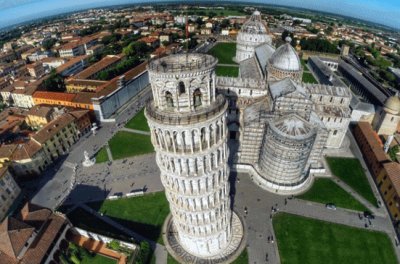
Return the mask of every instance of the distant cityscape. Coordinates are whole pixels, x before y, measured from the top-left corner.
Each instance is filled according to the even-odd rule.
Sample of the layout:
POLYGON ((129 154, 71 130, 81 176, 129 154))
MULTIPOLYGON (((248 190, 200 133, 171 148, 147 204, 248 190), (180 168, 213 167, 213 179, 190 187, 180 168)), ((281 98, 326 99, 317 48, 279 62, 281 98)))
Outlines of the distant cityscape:
POLYGON ((398 263, 400 259, 400 33, 396 31, 350 19, 302 10, 249 4, 193 5, 171 3, 90 9, 35 21, 3 30, 0 35, 0 264, 27 263, 237 263, 398 263))

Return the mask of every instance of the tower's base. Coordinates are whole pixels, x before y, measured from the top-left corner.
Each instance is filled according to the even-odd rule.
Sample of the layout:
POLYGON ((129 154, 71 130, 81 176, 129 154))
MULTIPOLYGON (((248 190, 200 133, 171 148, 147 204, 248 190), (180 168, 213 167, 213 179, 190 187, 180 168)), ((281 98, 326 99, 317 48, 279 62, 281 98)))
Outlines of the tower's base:
POLYGON ((186 251, 180 244, 179 238, 176 231, 171 214, 167 217, 164 223, 163 230, 163 239, 166 247, 168 251, 178 262, 186 264, 206 264, 229 263, 235 260, 240 254, 243 250, 245 246, 245 240, 243 224, 238 215, 234 212, 232 212, 232 233, 233 231, 232 238, 226 249, 219 254, 208 258, 204 258, 198 257, 186 251))

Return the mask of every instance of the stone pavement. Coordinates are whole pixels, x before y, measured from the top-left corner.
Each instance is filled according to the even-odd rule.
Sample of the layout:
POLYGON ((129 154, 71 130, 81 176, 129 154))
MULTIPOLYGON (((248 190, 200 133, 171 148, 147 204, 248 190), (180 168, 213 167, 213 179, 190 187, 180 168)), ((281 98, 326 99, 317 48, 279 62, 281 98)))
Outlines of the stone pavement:
MULTIPOLYGON (((32 197, 32 202, 49 208, 54 209, 62 203, 67 197, 72 189, 75 189, 75 170, 71 168, 71 163, 79 170, 84 159, 83 154, 86 149, 91 157, 96 154, 106 143, 120 129, 138 112, 144 107, 145 103, 151 96, 151 90, 149 86, 124 106, 119 112, 115 123, 102 123, 95 135, 90 133, 82 137, 71 147, 70 152, 47 169, 42 175, 40 181, 33 181, 25 184, 32 190, 27 194, 32 197)), ((152 165, 156 167, 157 164, 152 165)))
POLYGON ((94 201, 103 200, 112 195, 123 195, 139 189, 148 192, 158 192, 164 189, 161 182, 159 169, 155 164, 155 153, 142 155, 120 160, 113 161, 111 164, 107 163, 100 163, 88 168, 82 167, 78 168, 75 187, 68 197, 64 204, 73 204, 94 201))

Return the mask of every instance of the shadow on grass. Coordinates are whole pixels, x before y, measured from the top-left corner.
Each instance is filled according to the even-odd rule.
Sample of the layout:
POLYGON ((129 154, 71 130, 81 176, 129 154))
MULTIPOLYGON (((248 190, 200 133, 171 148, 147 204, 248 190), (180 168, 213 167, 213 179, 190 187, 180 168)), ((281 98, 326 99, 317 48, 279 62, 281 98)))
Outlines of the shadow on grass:
POLYGON ((156 242, 159 243, 161 238, 161 236, 162 226, 157 226, 138 222, 126 220, 110 216, 107 217, 120 224, 138 234, 146 238, 156 242))

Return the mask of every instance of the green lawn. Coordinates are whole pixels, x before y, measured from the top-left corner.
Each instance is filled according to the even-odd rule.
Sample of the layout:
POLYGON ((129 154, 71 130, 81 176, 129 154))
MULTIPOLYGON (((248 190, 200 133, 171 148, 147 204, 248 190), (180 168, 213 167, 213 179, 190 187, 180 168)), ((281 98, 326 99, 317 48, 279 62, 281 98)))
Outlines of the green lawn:
POLYGON ((308 61, 303 59, 301 59, 301 65, 303 66, 305 71, 308 71, 308 69, 306 65, 308 61))
POLYGON ((133 156, 154 152, 154 149, 150 140, 150 136, 138 134, 133 133, 125 131, 119 131, 109 142, 110 149, 114 160, 121 159, 133 156))
POLYGON ((247 264, 249 263, 247 249, 244 249, 243 251, 236 260, 231 263, 232 264, 247 264))
POLYGON ((217 58, 218 58, 218 63, 221 64, 236 64, 233 60, 236 54, 236 43, 217 43, 208 53, 212 55, 217 58))
POLYGON ((97 152, 96 157, 96 163, 101 163, 109 161, 109 159, 107 151, 105 147, 102 148, 97 152))
POLYGON ((150 239, 162 243, 161 231, 164 221, 169 213, 169 205, 164 193, 165 192, 158 192, 144 195, 140 197, 126 198, 115 200, 105 200, 104 202, 87 204, 92 208, 110 217, 121 224, 150 239))
POLYGON ((117 260, 106 257, 98 254, 93 254, 95 255, 91 255, 84 257, 80 263, 81 264, 116 264, 117 262, 117 260))
POLYGON ((173 258, 170 254, 168 254, 167 263, 168 264, 181 264, 173 258))
POLYGON ((239 71, 239 67, 225 66, 217 66, 216 69, 216 74, 217 76, 234 77, 238 77, 239 71))
POLYGON ((360 211, 365 211, 368 209, 358 201, 339 186, 336 183, 329 179, 316 179, 311 189, 305 193, 296 198, 327 204, 325 203, 334 203, 336 206, 349 209, 360 211))
POLYGON ((305 263, 310 264, 338 264, 353 264, 357 263, 380 264, 393 264, 397 263, 396 258, 392 244, 388 236, 383 233, 370 231, 322 221, 293 215, 284 213, 280 213, 273 218, 273 225, 278 245, 281 262, 283 264, 301 264, 305 263))
POLYGON ((145 131, 150 131, 147 121, 147 120, 144 114, 144 108, 139 112, 127 123, 125 127, 138 130, 145 131))
POLYGON ((64 261, 66 261, 65 263, 70 263, 91 264, 116 264, 117 260, 106 257, 99 254, 93 253, 77 245, 70 243, 68 249, 64 252, 63 252, 61 257, 62 261, 60 262, 64 263, 64 261))
POLYGON ((117 239, 125 241, 130 241, 129 237, 127 237, 125 233, 114 227, 108 224, 92 214, 80 208, 77 208, 71 212, 67 216, 68 218, 74 226, 90 231, 97 233, 117 239))
POLYGON ((336 176, 342 180, 347 184, 354 190, 368 201, 373 205, 377 207, 377 200, 373 193, 370 185, 362 167, 358 159, 354 158, 326 157, 326 159, 332 173, 336 176))
POLYGON ((313 73, 307 72, 303 72, 302 81, 306 83, 311 83, 315 84, 319 83, 317 81, 312 74, 313 73))

